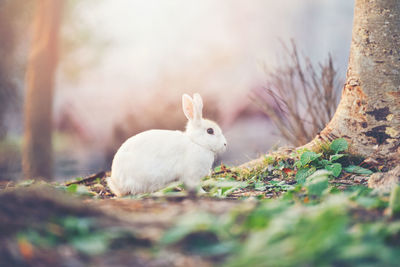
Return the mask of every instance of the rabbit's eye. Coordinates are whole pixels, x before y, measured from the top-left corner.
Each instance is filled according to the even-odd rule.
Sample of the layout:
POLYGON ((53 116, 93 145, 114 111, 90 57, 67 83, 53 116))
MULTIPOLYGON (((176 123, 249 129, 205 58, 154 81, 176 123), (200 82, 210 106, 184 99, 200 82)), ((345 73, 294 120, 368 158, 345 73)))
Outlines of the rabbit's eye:
POLYGON ((213 128, 208 128, 207 131, 208 134, 213 135, 214 133, 214 132, 213 128))

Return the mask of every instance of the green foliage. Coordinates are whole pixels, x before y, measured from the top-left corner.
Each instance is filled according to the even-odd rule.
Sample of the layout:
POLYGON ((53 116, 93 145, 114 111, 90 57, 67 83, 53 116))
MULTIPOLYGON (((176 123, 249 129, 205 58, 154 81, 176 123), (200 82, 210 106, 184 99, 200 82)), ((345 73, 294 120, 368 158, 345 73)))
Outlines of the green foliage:
POLYGON ((400 186, 397 185, 392 189, 389 206, 391 215, 394 217, 400 217, 400 186))
POLYGON ((276 192, 278 192, 290 190, 294 187, 293 186, 289 185, 284 181, 270 181, 269 184, 266 185, 266 189, 267 188, 273 189, 276 192))
POLYGON ((311 175, 317 170, 323 169, 330 172, 331 176, 335 178, 339 177, 342 173, 342 171, 363 175, 369 175, 373 173, 372 171, 355 165, 351 165, 349 159, 349 155, 344 153, 348 148, 348 144, 346 140, 342 138, 333 141, 331 144, 323 146, 322 153, 317 154, 316 152, 306 150, 302 151, 297 151, 300 155, 298 160, 293 165, 297 168, 296 179, 297 183, 304 183, 307 177, 311 175))
MULTIPOLYGON (((331 182, 340 177, 352 173, 360 175, 370 175, 372 171, 356 165, 346 152, 348 145, 345 139, 338 139, 326 145, 320 153, 306 150, 298 151, 290 156, 276 155, 265 157, 264 165, 252 170, 245 170, 235 173, 223 167, 216 168, 214 175, 205 179, 203 185, 210 195, 224 198, 238 189, 250 189, 257 192, 279 191, 284 196, 274 200, 261 199, 249 209, 244 203, 226 217, 220 217, 208 214, 184 215, 173 228, 166 232, 162 240, 163 246, 178 245, 187 246, 187 242, 194 242, 196 246, 192 253, 210 257, 217 255, 223 257, 225 266, 372 266, 395 266, 400 259, 398 242, 394 245, 387 241, 396 239, 400 233, 400 223, 396 221, 389 221, 383 214, 384 209, 389 205, 387 197, 374 195, 372 191, 364 186, 351 186, 344 192, 336 187, 331 182), (209 242, 198 241, 198 237, 208 237, 209 242), (215 248, 215 253, 208 251, 210 247, 215 248), (291 185, 294 180, 298 185, 291 185)), ((400 210, 398 203, 393 192, 390 208, 394 210, 400 210)))
POLYGON ((173 182, 166 187, 158 191, 158 194, 166 196, 175 196, 180 194, 183 189, 183 184, 180 182, 173 182))
POLYGON ((328 188, 329 182, 328 183, 328 178, 330 174, 328 171, 324 170, 320 170, 318 171, 317 171, 312 175, 307 178, 305 185, 310 196, 321 196, 324 190, 328 188))
POLYGON ((44 229, 28 229, 17 234, 17 240, 26 240, 38 247, 50 248, 62 244, 69 244, 78 251, 84 254, 91 255, 95 255, 103 253, 108 249, 112 240, 122 237, 124 233, 118 232, 96 230, 96 222, 94 218, 82 217, 74 217, 68 216, 66 217, 58 218, 48 223, 44 229))
POLYGON ((373 172, 371 170, 363 168, 359 166, 351 165, 348 166, 343 169, 347 172, 363 175, 371 175, 373 172))
POLYGON ((310 163, 314 161, 320 157, 321 157, 321 154, 316 154, 315 152, 309 151, 305 151, 305 152, 301 154, 300 158, 300 162, 299 166, 301 167, 305 166, 310 163))
POLYGON ((313 198, 321 196, 323 191, 329 187, 329 183, 347 173, 351 173, 361 175, 369 175, 373 173, 372 171, 356 165, 360 161, 354 162, 353 157, 345 152, 348 148, 348 144, 346 140, 342 138, 332 141, 334 142, 320 145, 321 149, 319 153, 305 149, 299 150, 289 155, 272 154, 264 157, 264 164, 251 170, 240 170, 236 173, 222 165, 215 168, 212 176, 206 178, 203 182, 203 186, 209 196, 218 197, 227 197, 241 190, 252 190, 262 192, 267 192, 280 194, 293 188, 292 184, 296 182, 304 187, 304 191, 310 193, 313 198), (316 172, 319 177, 323 173, 324 178, 307 179, 316 172), (324 172, 317 172, 322 169, 324 172))
POLYGON ((332 175, 336 177, 338 177, 341 173, 342 169, 342 165, 339 163, 332 163, 334 164, 330 164, 325 167, 326 170, 331 171, 332 175))
POLYGON ((248 187, 249 183, 245 181, 238 181, 231 177, 224 177, 222 178, 212 178, 205 180, 203 184, 203 188, 207 191, 210 196, 217 197, 225 197, 232 193, 233 192, 238 189, 248 187))
MULTIPOLYGON (((287 208, 289 207, 289 203, 285 201, 278 202, 272 201, 267 205, 265 204, 257 206, 255 209, 248 213, 244 221, 242 226, 241 231, 251 231, 265 229, 273 218, 278 215, 287 208)), ((235 216, 236 221, 239 217, 235 216)), ((244 216, 243 215, 243 210, 240 215, 244 216)))
POLYGON ((236 245, 234 241, 221 242, 218 236, 224 236, 225 230, 220 227, 221 223, 219 219, 214 215, 206 213, 189 213, 181 217, 177 225, 165 233, 160 242, 161 245, 169 245, 177 243, 182 243, 184 247, 184 250, 201 255, 213 256, 226 254, 232 251, 236 245))
MULTIPOLYGON (((394 242, 400 233, 400 222, 387 220, 382 214, 382 207, 387 205, 387 199, 372 194, 370 190, 363 187, 358 187, 343 193, 328 194, 318 203, 310 205, 304 202, 299 202, 296 196, 300 191, 296 188, 289 191, 284 198, 273 200, 261 200, 258 205, 250 207, 244 203, 225 217, 219 217, 214 215, 190 213, 180 218, 175 226, 166 232, 161 242, 163 246, 179 244, 186 249, 189 241, 196 249, 189 250, 194 254, 211 257, 218 255, 223 256, 224 262, 223 266, 376 266, 395 266, 400 261, 398 242, 394 242), (200 242, 199 237, 209 237, 208 242, 200 242), (386 205, 375 205, 380 202, 386 205)), ((321 195, 326 190, 329 173, 323 170, 315 173, 307 179, 306 184, 312 194, 321 195)))
POLYGON ((213 231, 216 224, 215 220, 216 220, 215 216, 205 213, 195 213, 191 214, 186 214, 186 215, 180 219, 177 226, 173 228, 164 235, 160 242, 163 244, 168 244, 175 243, 181 240, 190 233, 205 231, 203 230, 213 231))
POLYGON ((89 191, 87 187, 83 185, 77 184, 72 184, 64 188, 68 193, 71 193, 84 196, 94 196, 93 192, 89 191))
POLYGON ((330 150, 332 150, 335 154, 339 154, 337 153, 345 151, 348 149, 348 145, 347 141, 344 138, 340 138, 335 140, 330 144, 330 150))
POLYGON ((314 167, 305 167, 307 168, 302 168, 297 171, 296 176, 296 180, 299 184, 303 184, 306 180, 306 178, 313 174, 316 170, 316 168, 314 167))
POLYGON ((333 154, 335 155, 331 155, 329 159, 329 161, 333 162, 343 157, 348 156, 344 154, 333 154))

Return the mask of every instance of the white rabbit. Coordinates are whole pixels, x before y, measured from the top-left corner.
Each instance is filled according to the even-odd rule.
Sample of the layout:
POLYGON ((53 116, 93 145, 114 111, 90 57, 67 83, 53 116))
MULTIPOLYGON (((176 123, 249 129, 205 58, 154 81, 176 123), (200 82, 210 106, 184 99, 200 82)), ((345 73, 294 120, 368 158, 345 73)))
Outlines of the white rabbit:
POLYGON ((215 122, 201 118, 203 105, 201 96, 196 93, 192 98, 185 93, 182 97, 182 104, 184 113, 188 120, 185 133, 181 131, 161 130, 151 130, 140 133, 130 138, 124 142, 115 155, 112 163, 111 176, 107 180, 109 186, 112 192, 118 196, 141 193, 152 192, 160 189, 170 182, 178 180, 183 182, 186 188, 193 190, 199 186, 201 178, 209 174, 216 155, 226 150, 226 140, 220 128, 215 122))

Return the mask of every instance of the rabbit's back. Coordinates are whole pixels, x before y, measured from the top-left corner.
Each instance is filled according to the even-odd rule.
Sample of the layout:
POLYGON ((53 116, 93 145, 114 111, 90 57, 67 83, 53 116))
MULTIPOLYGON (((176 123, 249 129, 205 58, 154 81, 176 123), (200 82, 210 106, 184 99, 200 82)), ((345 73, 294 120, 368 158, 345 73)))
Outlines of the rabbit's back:
POLYGON ((115 156, 112 165, 112 170, 110 186, 118 184, 118 188, 114 191, 119 191, 122 195, 128 193, 136 193, 149 192, 157 190, 167 183, 177 179, 181 176, 181 170, 179 162, 184 159, 187 148, 187 143, 191 141, 180 131, 156 130, 149 130, 141 133, 130 138, 120 147, 115 156))

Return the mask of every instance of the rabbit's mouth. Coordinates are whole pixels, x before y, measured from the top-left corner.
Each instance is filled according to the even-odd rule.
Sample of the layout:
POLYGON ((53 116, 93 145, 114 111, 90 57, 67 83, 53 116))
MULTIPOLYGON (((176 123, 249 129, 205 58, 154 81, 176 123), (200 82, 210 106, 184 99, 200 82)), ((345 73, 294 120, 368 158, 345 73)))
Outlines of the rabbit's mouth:
POLYGON ((218 155, 224 153, 226 150, 227 148, 225 143, 224 146, 219 149, 220 150, 213 151, 214 153, 218 155))
POLYGON ((213 153, 214 155, 215 156, 216 156, 221 153, 222 153, 219 148, 219 151, 218 149, 210 148, 209 146, 202 144, 199 143, 191 139, 192 142, 197 145, 213 153))
POLYGON ((224 145, 217 149, 210 149, 215 155, 216 156, 217 156, 224 153, 225 152, 227 148, 226 143, 224 143, 224 145))
POLYGON ((226 147, 227 147, 226 141, 224 141, 222 145, 217 147, 216 149, 214 145, 211 145, 203 144, 191 136, 189 135, 187 135, 192 143, 193 143, 211 152, 216 156, 220 154, 221 154, 226 151, 226 147))
POLYGON ((215 149, 206 147, 207 146, 201 146, 203 147, 210 151, 216 156, 221 153, 220 150, 215 149))

